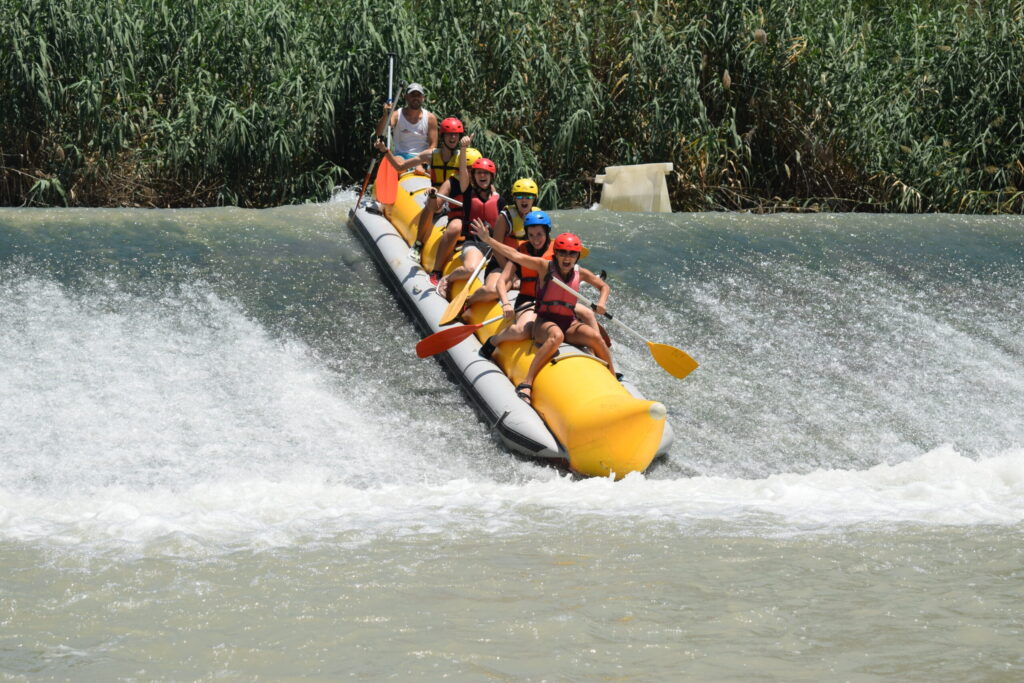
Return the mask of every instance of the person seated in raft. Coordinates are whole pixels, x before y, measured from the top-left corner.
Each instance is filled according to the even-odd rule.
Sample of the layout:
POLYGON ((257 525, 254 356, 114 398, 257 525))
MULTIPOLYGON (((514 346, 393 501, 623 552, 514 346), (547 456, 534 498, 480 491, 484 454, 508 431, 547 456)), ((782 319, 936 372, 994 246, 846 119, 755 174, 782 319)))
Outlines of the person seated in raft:
MULTIPOLYGON (((459 168, 463 159, 469 166, 482 156, 479 150, 462 144, 465 131, 461 120, 449 116, 440 122, 441 145, 425 150, 407 159, 400 159, 388 149, 380 138, 375 145, 376 149, 383 154, 399 173, 419 165, 429 164, 431 184, 438 189, 450 178, 459 174, 459 168)), ((420 215, 417 237, 413 247, 415 254, 419 253, 434 223, 443 213, 435 202, 427 205, 420 215)), ((449 192, 442 190, 442 194, 450 196, 449 192)), ((448 205, 442 205, 442 209, 446 209, 448 205)))
POLYGON ((597 357, 606 363, 610 372, 616 376, 610 351, 599 333, 593 328, 576 320, 575 309, 578 299, 551 281, 556 277, 578 293, 581 282, 586 282, 598 289, 600 293, 594 310, 603 315, 610 288, 607 283, 577 263, 582 251, 580 238, 572 233, 562 233, 554 240, 552 260, 525 254, 495 240, 484 225, 476 223, 471 227, 477 238, 510 260, 536 271, 539 277, 536 312, 537 316, 533 328, 534 341, 539 346, 523 381, 516 388, 517 395, 526 402, 532 404, 532 386, 538 374, 552 360, 563 340, 578 346, 586 346, 597 357))
MULTIPOLYGON (((533 334, 533 323, 536 318, 535 308, 528 305, 536 301, 536 292, 540 274, 527 266, 522 266, 511 260, 507 260, 500 277, 495 282, 498 298, 502 303, 503 315, 513 324, 486 340, 478 352, 482 357, 490 359, 498 345, 507 341, 517 341, 530 338, 533 334), (518 279, 519 289, 514 306, 508 299, 508 289, 518 279)), ((527 255, 552 260, 554 247, 550 237, 552 225, 549 215, 541 209, 534 209, 522 219, 528 240, 518 246, 517 250, 527 255)), ((576 318, 601 333, 594 311, 579 302, 575 308, 576 318)))
MULTIPOLYGON (((389 162, 400 173, 414 167, 429 164, 432 187, 439 188, 446 179, 458 175, 461 150, 460 142, 465 133, 464 126, 458 118, 448 117, 441 121, 439 126, 440 134, 440 144, 408 157, 402 157, 390 152, 378 137, 376 149, 385 155, 389 162)), ((466 152, 468 156, 467 163, 471 164, 481 156, 479 150, 469 147, 466 152)))
MULTIPOLYGON (((538 186, 532 178, 519 178, 512 186, 513 203, 505 206, 500 211, 493 233, 495 238, 513 248, 517 248, 528 242, 524 218, 532 211, 541 211, 534 208, 538 193, 538 186)), ((498 300, 497 282, 506 276, 504 268, 508 260, 494 253, 485 270, 484 284, 474 292, 466 301, 466 309, 478 302, 498 300)))
MULTIPOLYGON (((512 324, 485 341, 479 352, 482 357, 490 359, 498 344, 507 341, 517 341, 532 338, 534 321, 536 317, 535 307, 529 304, 536 302, 536 287, 539 280, 539 273, 527 266, 522 266, 506 258, 506 264, 495 284, 503 315, 512 324), (514 305, 509 299, 509 287, 517 278, 519 282, 519 289, 514 305)), ((550 238, 551 222, 545 211, 537 210, 529 213, 524 220, 527 240, 516 249, 525 254, 550 260, 553 256, 553 243, 550 238)))
POLYGON ((382 118, 378 121, 375 133, 378 140, 382 140, 386 126, 390 124, 393 131, 394 156, 403 160, 407 160, 436 147, 438 139, 438 121, 436 115, 424 108, 425 90, 419 83, 412 83, 407 88, 405 94, 405 106, 396 111, 392 111, 393 103, 385 102, 382 118))
MULTIPOLYGON (((489 159, 483 157, 472 163, 472 174, 467 171, 464 163, 460 163, 460 176, 447 179, 442 185, 440 193, 453 197, 462 203, 461 207, 454 206, 449 209, 448 222, 439 245, 430 279, 436 286, 438 295, 445 296, 451 282, 468 279, 483 259, 484 248, 470 230, 471 222, 479 219, 485 224, 488 234, 497 222, 500 196, 493 186, 497 166, 489 159), (462 244, 462 265, 446 276, 440 276, 459 240, 464 240, 462 244)), ((438 191, 432 188, 428 194, 428 207, 438 191)), ((462 140, 469 140, 473 136, 468 136, 462 140)))

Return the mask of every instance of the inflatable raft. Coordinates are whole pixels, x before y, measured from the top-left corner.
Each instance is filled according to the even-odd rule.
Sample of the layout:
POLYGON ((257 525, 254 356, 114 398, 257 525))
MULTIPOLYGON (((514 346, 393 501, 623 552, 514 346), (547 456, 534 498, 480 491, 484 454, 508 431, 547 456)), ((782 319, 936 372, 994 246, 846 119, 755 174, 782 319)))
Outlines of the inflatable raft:
MULTIPOLYGON (((629 382, 618 382, 601 361, 583 349, 563 344, 553 362, 539 373, 533 386, 532 406, 516 396, 515 385, 524 378, 535 351, 531 341, 501 343, 489 361, 478 354, 482 341, 501 329, 500 319, 479 329, 476 333, 436 356, 460 386, 506 448, 525 456, 559 462, 580 475, 622 477, 632 472, 643 472, 656 457, 667 453, 673 437, 663 404, 643 398, 629 382)), ((430 181, 424 176, 410 172, 400 177, 394 202, 387 205, 367 196, 350 213, 350 223, 361 237, 390 288, 426 336, 448 327, 438 324, 450 301, 438 294, 428 278, 446 219, 439 220, 422 248, 422 262, 410 260, 410 252, 430 181)), ((470 310, 472 322, 479 323, 502 314, 497 301, 474 304, 470 310)), ((464 286, 478 287, 479 283, 453 282, 448 296, 456 297, 464 286)), ((449 273, 461 264, 458 251, 445 268, 449 273)))

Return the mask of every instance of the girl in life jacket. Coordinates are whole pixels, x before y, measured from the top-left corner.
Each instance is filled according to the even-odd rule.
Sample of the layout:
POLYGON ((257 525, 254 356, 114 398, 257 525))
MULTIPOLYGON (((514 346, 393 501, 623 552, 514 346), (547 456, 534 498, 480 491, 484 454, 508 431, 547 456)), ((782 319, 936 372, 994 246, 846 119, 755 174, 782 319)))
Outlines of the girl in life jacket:
MULTIPOLYGON (((527 242, 527 228, 524 221, 531 212, 542 212, 534 207, 537 200, 538 188, 536 182, 529 178, 522 178, 513 183, 512 190, 513 203, 505 206, 501 209, 492 233, 496 239, 513 248, 518 248, 527 242)), ((484 284, 473 293, 466 302, 467 308, 478 302, 493 301, 499 299, 497 286, 498 280, 509 276, 503 274, 507 259, 497 254, 493 254, 485 269, 484 284)), ((513 282, 509 280, 507 286, 512 287, 513 282)))
MULTIPOLYGON (((533 324, 536 317, 536 306, 529 306, 536 301, 537 287, 540 280, 540 273, 526 266, 521 266, 508 259, 501 275, 496 281, 497 295, 502 303, 503 314, 512 324, 485 341, 478 353, 489 360, 500 343, 524 340, 533 337, 533 324), (509 301, 509 289, 518 286, 518 292, 514 306, 509 301)), ((534 209, 524 217, 523 222, 527 232, 527 241, 518 246, 518 251, 528 255, 540 257, 550 261, 553 257, 554 245, 550 238, 552 224, 549 215, 541 209, 534 209)), ((607 346, 611 347, 611 341, 599 324, 593 311, 582 303, 576 303, 575 316, 582 322, 600 333, 607 346)))
MULTIPOLYGON (((490 359, 498 344, 508 341, 519 341, 532 337, 533 324, 536 317, 534 307, 528 305, 536 301, 537 284, 540 278, 538 272, 526 266, 521 266, 511 260, 506 259, 506 264, 495 284, 505 318, 512 324, 486 340, 480 350, 480 356, 490 359), (517 278, 519 282, 519 288, 514 307, 509 298, 509 287, 517 278)), ((518 246, 517 251, 525 254, 550 260, 553 256, 553 243, 550 239, 551 221, 547 213, 538 209, 527 214, 524 219, 527 241, 518 246)))
MULTIPOLYGON (((484 257, 484 248, 469 230, 472 221, 479 220, 486 224, 488 231, 492 230, 498 219, 500 196, 493 186, 496 169, 494 162, 486 158, 480 158, 472 164, 472 174, 466 173, 466 177, 462 177, 464 169, 460 163, 460 181, 453 178, 446 181, 444 185, 449 185, 451 196, 462 203, 461 207, 451 207, 448 222, 439 244, 430 281, 436 284, 438 294, 445 296, 450 282, 467 279, 473 273, 484 257), (464 239, 462 246, 462 265, 446 276, 440 277, 445 265, 454 251, 456 243, 464 239)), ((432 197, 436 192, 433 188, 429 192, 432 197)))
POLYGON ((516 387, 517 395, 529 404, 532 400, 532 386, 538 374, 552 360, 563 340, 578 346, 587 346, 593 354, 606 363, 610 372, 615 373, 610 350, 596 329, 578 320, 575 314, 577 298, 552 282, 552 278, 557 278, 578 292, 581 283, 585 282, 600 290, 595 312, 603 315, 610 289, 607 283, 589 270, 578 266, 583 245, 577 235, 562 232, 553 242, 553 258, 549 260, 515 250, 494 239, 482 225, 474 224, 473 229, 479 239, 511 261, 537 272, 540 278, 537 287, 536 319, 533 328, 533 338, 539 346, 523 381, 516 387))

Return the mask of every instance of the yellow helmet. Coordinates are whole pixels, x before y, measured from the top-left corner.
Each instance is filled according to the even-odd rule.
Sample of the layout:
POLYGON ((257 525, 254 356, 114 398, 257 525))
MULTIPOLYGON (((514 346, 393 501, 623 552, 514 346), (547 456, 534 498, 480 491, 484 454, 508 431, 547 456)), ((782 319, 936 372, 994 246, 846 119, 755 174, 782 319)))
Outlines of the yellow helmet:
POLYGON ((466 150, 466 160, 467 166, 472 166, 473 163, 482 157, 482 155, 477 148, 468 147, 466 150))
POLYGON ((520 178, 512 185, 512 194, 531 194, 535 196, 539 196, 539 189, 535 181, 530 178, 520 178))

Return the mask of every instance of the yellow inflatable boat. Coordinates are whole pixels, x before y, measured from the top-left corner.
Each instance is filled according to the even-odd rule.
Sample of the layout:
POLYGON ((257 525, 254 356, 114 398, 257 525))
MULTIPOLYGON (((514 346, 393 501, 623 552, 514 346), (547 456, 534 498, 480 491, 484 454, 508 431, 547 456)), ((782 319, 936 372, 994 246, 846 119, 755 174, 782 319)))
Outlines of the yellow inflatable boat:
MULTIPOLYGON (((494 425, 494 432, 509 449, 531 457, 561 461, 579 475, 622 477, 632 472, 643 472, 656 457, 667 453, 672 441, 672 431, 666 419, 666 409, 661 403, 644 399, 628 382, 620 383, 601 361, 583 349, 563 345, 554 361, 539 373, 533 386, 532 406, 516 396, 514 387, 525 376, 535 349, 531 341, 509 342, 499 346, 490 361, 478 355, 481 342, 501 329, 501 319, 479 328, 476 332, 436 356, 456 379, 485 420, 494 425)), ((446 219, 440 219, 422 248, 423 263, 409 259, 429 183, 425 176, 409 173, 400 177, 394 202, 386 205, 368 197, 351 211, 351 223, 363 239, 385 279, 426 336, 452 327, 439 324, 449 302, 432 287, 428 277, 446 219)), ((476 303, 469 312, 475 324, 501 315, 497 302, 476 303)), ((464 286, 477 287, 479 280, 454 282, 448 296, 456 297, 464 286)), ((458 252, 449 262, 446 273, 461 265, 458 252)))

